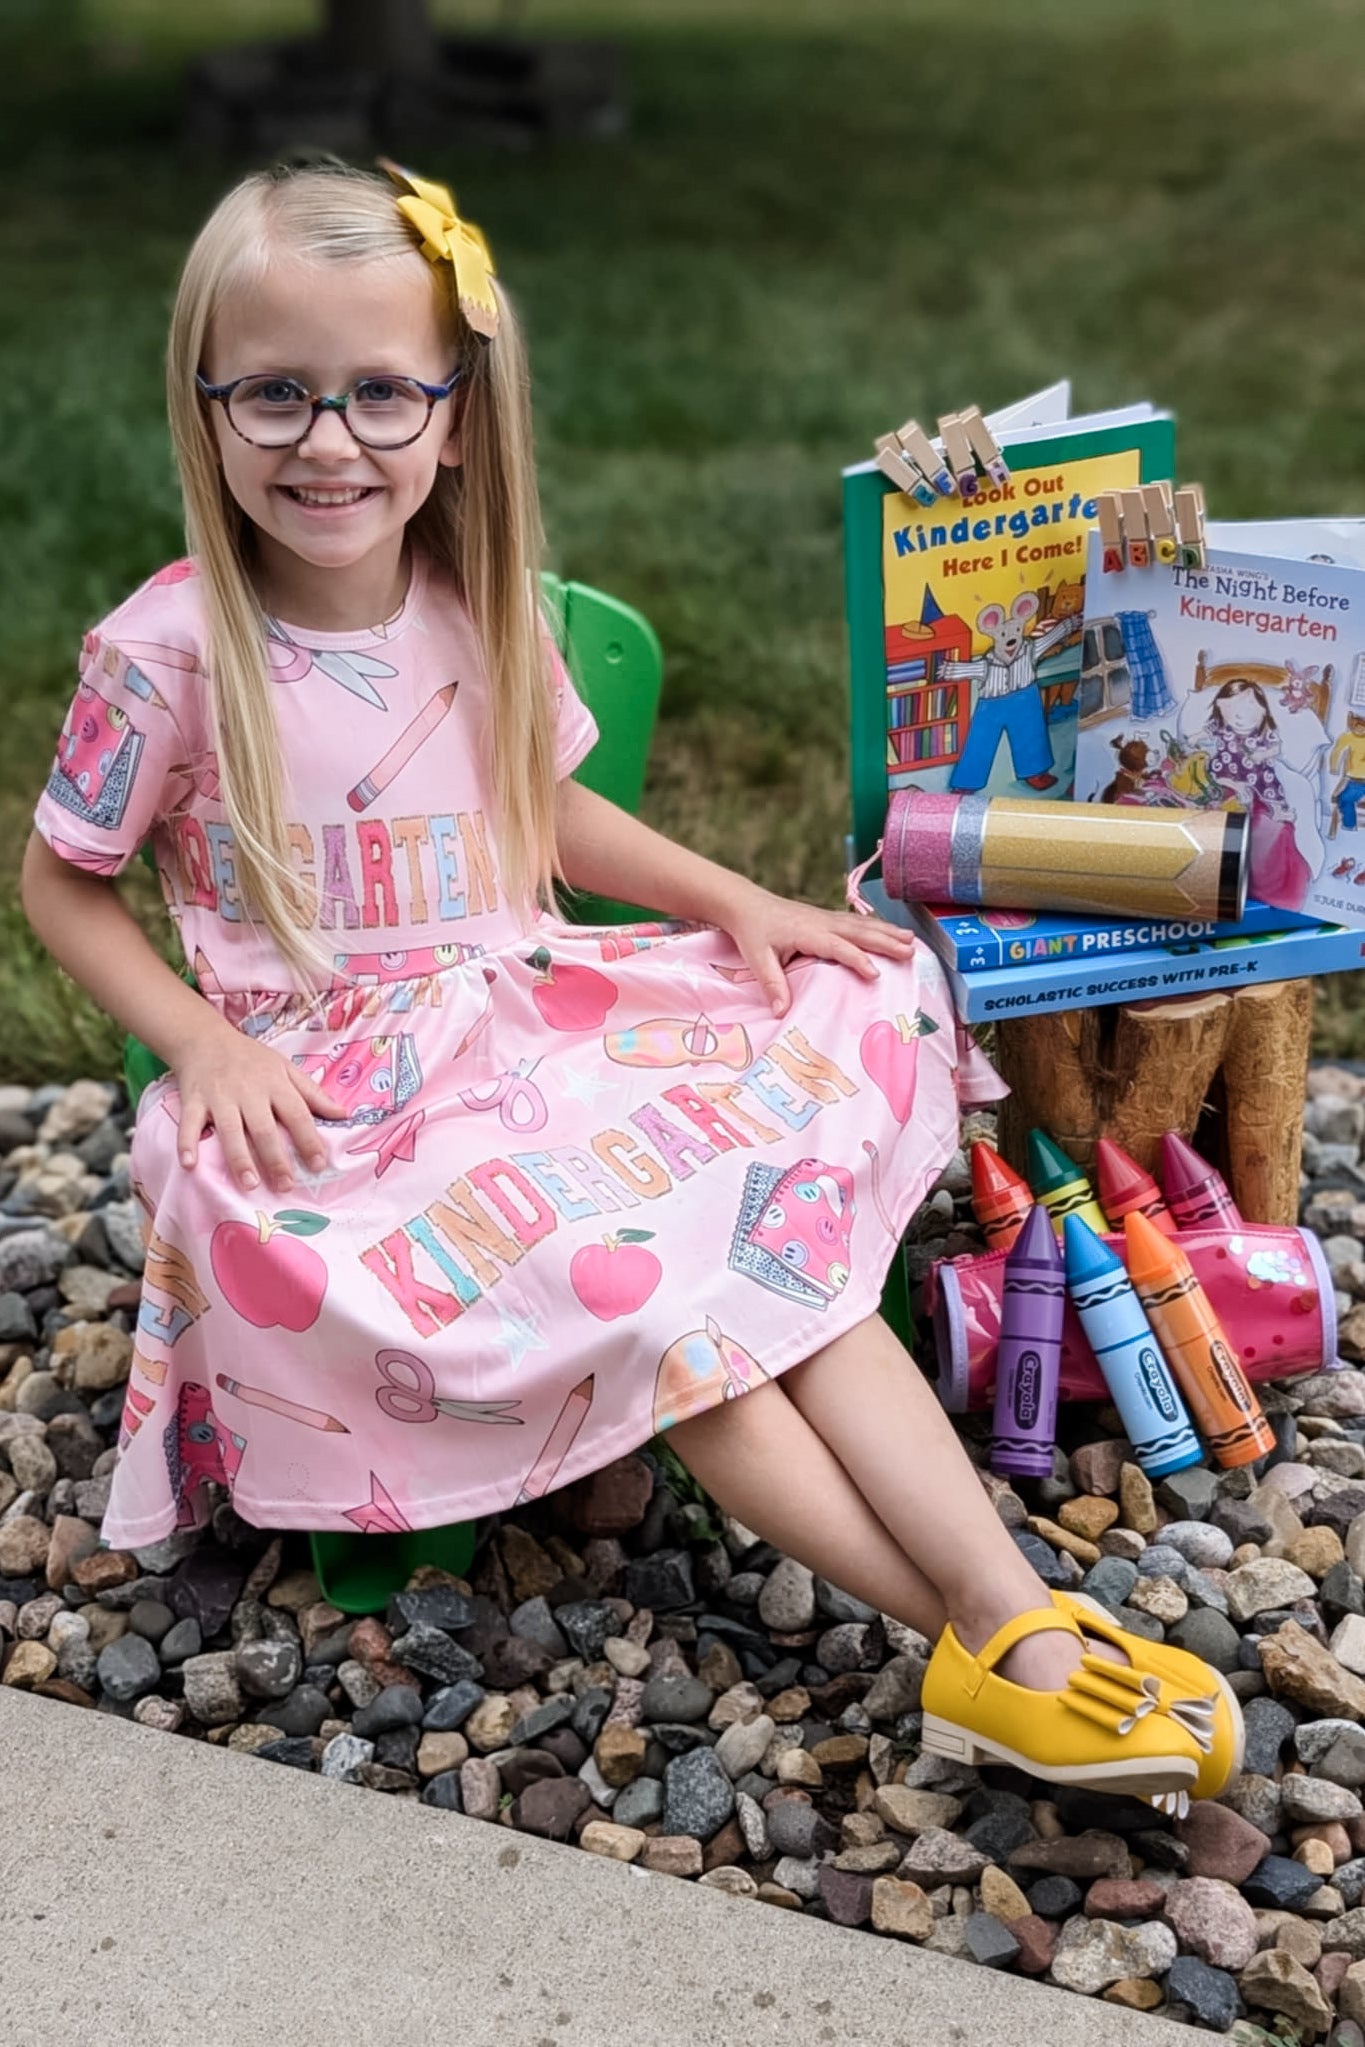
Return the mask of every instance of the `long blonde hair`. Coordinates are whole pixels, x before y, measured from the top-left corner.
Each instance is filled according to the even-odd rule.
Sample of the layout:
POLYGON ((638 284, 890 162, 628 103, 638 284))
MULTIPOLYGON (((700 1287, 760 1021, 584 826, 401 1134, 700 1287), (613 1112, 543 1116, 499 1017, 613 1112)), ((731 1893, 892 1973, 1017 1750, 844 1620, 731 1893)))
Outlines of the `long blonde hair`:
POLYGON ((243 896, 303 983, 314 985, 328 963, 320 944, 302 926, 304 895, 289 856, 286 798, 266 652, 267 622, 249 575, 251 524, 226 487, 205 402, 194 383, 211 325, 227 294, 251 283, 277 253, 337 263, 397 259, 421 268, 437 295, 440 317, 462 369, 461 465, 439 468, 430 495, 410 523, 412 542, 455 581, 478 636, 490 684, 491 726, 483 744, 498 828, 501 877, 509 904, 524 917, 555 881, 553 708, 536 582, 543 542, 533 455, 527 366, 512 306, 499 287, 500 329, 491 342, 471 333, 458 307, 448 266, 427 261, 385 178, 329 161, 250 175, 223 197, 186 256, 172 314, 167 354, 168 412, 181 482, 188 544, 198 561, 207 616, 213 728, 223 800, 234 835, 243 896))

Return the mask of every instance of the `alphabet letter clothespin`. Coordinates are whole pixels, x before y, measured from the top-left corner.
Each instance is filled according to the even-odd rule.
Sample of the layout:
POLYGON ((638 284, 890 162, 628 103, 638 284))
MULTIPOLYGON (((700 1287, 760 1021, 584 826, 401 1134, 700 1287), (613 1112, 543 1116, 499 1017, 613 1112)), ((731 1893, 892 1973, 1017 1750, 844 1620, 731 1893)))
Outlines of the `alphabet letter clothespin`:
POLYGON ((1001 486, 1008 482, 1010 473, 1004 457, 979 408, 974 406, 959 414, 959 422, 969 441, 977 464, 993 482, 1001 486))
POLYGON ((1124 489, 1118 493, 1124 532, 1126 561, 1129 568, 1144 569, 1150 566, 1153 556, 1148 534, 1145 503, 1141 489, 1124 489))
POLYGON ((956 482, 957 492, 965 502, 976 497, 980 487, 973 449, 964 422, 960 416, 951 414, 940 418, 938 424, 944 450, 944 459, 956 482))
POLYGON ((1165 480, 1142 486, 1142 495, 1146 513, 1146 523, 1156 561, 1163 565, 1173 565, 1177 557, 1177 547, 1171 486, 1165 480))
POLYGON ((1121 572, 1125 566, 1124 549, 1124 528, 1120 510, 1119 494, 1116 490, 1098 493, 1095 501, 1102 546, 1102 571, 1107 574, 1121 572))
POLYGON ((956 483, 945 458, 934 447, 928 436, 915 420, 909 419, 897 431, 897 437, 903 450, 916 465, 937 494, 949 497, 956 494, 956 483))
POLYGON ((1174 497, 1174 512, 1178 541, 1178 564, 1184 568, 1202 569, 1208 566, 1204 527, 1204 502, 1202 486, 1195 484, 1176 490, 1174 497))
POLYGON ((907 458, 896 435, 889 433, 878 437, 875 444, 875 465, 897 489, 915 498, 920 504, 931 507, 936 503, 936 493, 907 458))

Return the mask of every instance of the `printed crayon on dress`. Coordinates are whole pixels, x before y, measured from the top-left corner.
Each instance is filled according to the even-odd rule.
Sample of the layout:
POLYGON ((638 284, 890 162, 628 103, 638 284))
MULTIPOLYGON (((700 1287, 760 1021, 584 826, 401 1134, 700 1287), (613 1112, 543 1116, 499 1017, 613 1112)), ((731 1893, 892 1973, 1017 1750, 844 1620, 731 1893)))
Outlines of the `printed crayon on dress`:
POLYGON ((1099 1203, 1112 1228, 1121 1229, 1123 1218, 1130 1212, 1142 1213, 1165 1235, 1175 1235, 1177 1227, 1157 1183, 1149 1173, 1119 1145, 1106 1138, 1099 1138, 1096 1147, 1096 1173, 1099 1203))
POLYGON ((1168 1130, 1163 1137, 1163 1180, 1168 1207, 1179 1229, 1213 1226, 1241 1227, 1243 1219, 1220 1173, 1204 1159, 1176 1132, 1168 1130))
POLYGON ((1141 1469, 1154 1480, 1202 1461, 1203 1452, 1187 1410, 1121 1260, 1104 1244, 1077 1214, 1066 1219, 1064 1236, 1066 1279, 1071 1298, 1141 1469))
POLYGON ((1102 1234, 1108 1229, 1107 1219, 1097 1203, 1089 1181, 1077 1165, 1043 1132, 1035 1128, 1028 1135, 1028 1177, 1034 1196, 1050 1213, 1058 1238, 1062 1234, 1065 1216, 1078 1213, 1095 1231, 1102 1234))
POLYGON ((1274 1435, 1204 1290, 1178 1241, 1162 1236, 1144 1216, 1131 1212, 1124 1221, 1129 1276, 1197 1425, 1217 1462, 1226 1468, 1250 1464, 1274 1448, 1274 1435))
POLYGON ((1005 1260, 997 1368, 991 1461, 993 1471, 1012 1476, 1048 1477, 1052 1471, 1066 1285, 1061 1251, 1047 1210, 1039 1203, 1031 1211, 1005 1260))
POLYGON ((1034 1203, 1034 1198, 1025 1179, 1006 1163, 994 1146, 982 1139, 971 1144, 970 1167, 973 1211, 991 1249, 1007 1250, 1014 1242, 1034 1203))

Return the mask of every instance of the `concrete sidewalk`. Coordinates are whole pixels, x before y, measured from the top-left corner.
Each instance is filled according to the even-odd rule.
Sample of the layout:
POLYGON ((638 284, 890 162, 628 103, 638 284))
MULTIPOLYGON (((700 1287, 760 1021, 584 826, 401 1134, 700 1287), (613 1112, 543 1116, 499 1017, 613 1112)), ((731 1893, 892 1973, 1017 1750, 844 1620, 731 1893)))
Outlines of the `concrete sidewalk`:
POLYGON ((571 1849, 0 1688, 0 2039, 17 2047, 458 2047, 926 2047, 1190 2047, 1190 2029, 617 1864, 571 1849))

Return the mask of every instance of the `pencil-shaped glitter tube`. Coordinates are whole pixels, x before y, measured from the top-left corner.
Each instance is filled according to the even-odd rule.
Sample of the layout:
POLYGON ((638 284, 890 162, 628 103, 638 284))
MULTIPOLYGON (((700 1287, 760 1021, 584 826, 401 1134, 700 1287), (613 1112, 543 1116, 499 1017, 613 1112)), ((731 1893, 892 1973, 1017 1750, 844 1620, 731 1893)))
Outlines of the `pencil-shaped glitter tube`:
POLYGON ((327 1433, 350 1433, 346 1425, 332 1414, 300 1405, 270 1391, 245 1384, 221 1373, 215 1376, 219 1388, 250 1405, 262 1408, 279 1416, 327 1433))
POLYGON ((979 1139, 970 1148, 970 1167, 973 1211, 989 1246, 995 1250, 1008 1249, 1014 1242, 1033 1205, 1034 1198, 1024 1178, 1011 1168, 992 1144, 979 1139))
POLYGON ((1108 1223, 1096 1200, 1089 1181, 1079 1167, 1042 1131, 1033 1128, 1028 1135, 1028 1178, 1034 1197, 1049 1211, 1058 1237, 1062 1234, 1066 1215, 1078 1213, 1096 1232, 1107 1231, 1108 1223))
POLYGON ((1005 1260, 996 1381, 991 1466, 998 1473, 1017 1476, 1046 1477, 1051 1475, 1058 1395, 1060 1357, 1066 1289, 1061 1250, 1046 1209, 1038 1203, 1032 1209, 1005 1260))
POLYGON ((1236 1228, 1242 1225, 1243 1219, 1220 1173, 1206 1161, 1175 1131, 1163 1135, 1163 1180, 1168 1206, 1178 1228, 1187 1229, 1210 1226, 1236 1228))
POLYGON ((1105 1245, 1079 1216, 1071 1215, 1065 1223, 1065 1263, 1068 1291, 1140 1467, 1152 1479, 1199 1463, 1203 1454, 1186 1408, 1121 1260, 1105 1245))
POLYGON ((1146 1218, 1133 1212, 1124 1221, 1129 1276, 1197 1425, 1217 1462, 1226 1468, 1250 1464, 1274 1448, 1274 1436, 1207 1297, 1178 1241, 1161 1235, 1146 1218))
POLYGON ((908 902, 1184 918, 1240 920, 1245 904, 1249 839, 1246 813, 1012 799, 909 789, 895 792, 888 809, 882 849, 884 883, 890 896, 908 902))
POLYGON ((401 771, 441 721, 455 700, 458 684, 451 683, 438 690, 408 725, 391 747, 361 780, 347 794, 347 803, 356 813, 366 809, 401 771))
POLYGON ((1099 1202, 1112 1228, 1121 1228, 1124 1217, 1131 1212, 1142 1213, 1165 1235, 1175 1235, 1177 1226, 1163 1198, 1160 1187, 1150 1174, 1120 1146, 1106 1138, 1099 1138, 1096 1145, 1096 1174, 1099 1202))
POLYGON ((594 1375, 590 1373, 569 1392, 538 1456, 524 1481, 515 1503, 519 1505, 540 1497, 552 1488, 559 1470, 587 1416, 593 1399, 594 1375))

